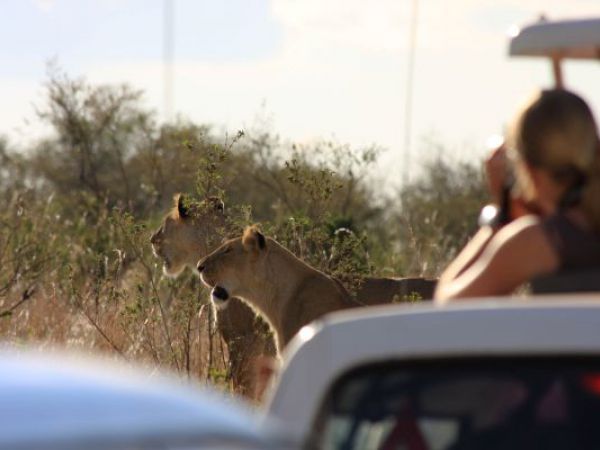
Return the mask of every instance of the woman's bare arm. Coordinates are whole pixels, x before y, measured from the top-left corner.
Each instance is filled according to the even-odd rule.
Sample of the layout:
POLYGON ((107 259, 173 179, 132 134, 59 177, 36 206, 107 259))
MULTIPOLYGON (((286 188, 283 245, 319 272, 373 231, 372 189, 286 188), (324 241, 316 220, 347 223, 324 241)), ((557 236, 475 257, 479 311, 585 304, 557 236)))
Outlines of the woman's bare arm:
POLYGON ((557 270, 559 263, 558 256, 548 241, 537 219, 531 215, 514 221, 500 230, 485 242, 469 244, 441 276, 435 295, 436 303, 443 304, 450 300, 497 295, 508 295, 520 285, 535 277, 557 270))
POLYGON ((438 286, 443 285, 455 279, 471 266, 475 260, 479 257, 495 233, 491 226, 484 226, 477 232, 458 255, 445 270, 439 279, 438 286))

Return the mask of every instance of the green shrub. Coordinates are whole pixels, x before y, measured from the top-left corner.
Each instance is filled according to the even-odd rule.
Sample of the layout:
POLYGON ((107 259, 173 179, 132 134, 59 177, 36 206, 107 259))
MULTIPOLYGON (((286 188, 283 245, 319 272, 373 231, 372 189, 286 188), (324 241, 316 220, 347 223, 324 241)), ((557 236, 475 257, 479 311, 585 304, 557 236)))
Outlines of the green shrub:
POLYGON ((20 343, 56 343, 88 350, 102 350, 128 360, 139 360, 171 368, 198 378, 226 383, 227 352, 215 331, 207 293, 197 278, 187 273, 175 280, 163 277, 159 261, 152 255, 148 237, 169 207, 176 192, 185 192, 191 204, 215 195, 224 199, 230 223, 218 239, 240 234, 245 225, 259 222, 263 230, 308 263, 342 280, 353 291, 364 276, 426 274, 435 276, 474 231, 476 214, 485 198, 480 171, 466 164, 451 164, 439 158, 424 166, 423 175, 389 199, 368 178, 380 152, 376 147, 356 149, 330 141, 296 146, 268 132, 250 131, 223 136, 208 126, 184 122, 156 125, 152 112, 142 109, 140 93, 128 87, 95 86, 54 71, 47 82, 47 101, 40 118, 53 127, 53 134, 30 148, 19 149, 0 139, 0 332, 5 340, 20 343))

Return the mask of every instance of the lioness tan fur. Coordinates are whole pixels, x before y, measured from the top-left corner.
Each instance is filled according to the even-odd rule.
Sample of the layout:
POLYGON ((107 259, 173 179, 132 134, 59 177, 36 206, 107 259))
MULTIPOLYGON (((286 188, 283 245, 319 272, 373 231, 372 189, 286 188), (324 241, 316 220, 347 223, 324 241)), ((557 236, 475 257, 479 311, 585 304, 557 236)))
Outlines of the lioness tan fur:
MULTIPOLYGON (((223 202, 212 197, 195 209, 186 207, 183 197, 178 194, 175 198, 175 206, 164 218, 160 226, 150 238, 154 254, 164 262, 163 270, 166 275, 176 277, 187 267, 195 271, 198 260, 206 255, 220 242, 219 238, 226 227, 223 202)), ((229 354, 229 374, 236 389, 243 395, 252 396, 255 390, 252 369, 252 360, 261 355, 276 355, 275 347, 268 327, 251 309, 238 299, 232 298, 228 303, 227 308, 217 310, 217 327, 227 346, 229 354)))
POLYGON ((305 263, 271 238, 266 238, 254 227, 248 227, 241 238, 231 239, 198 263, 198 270, 204 283, 213 289, 213 298, 215 302, 226 301, 232 296, 240 298, 260 313, 273 329, 278 349, 285 347, 302 326, 331 311, 352 307, 351 296, 338 281, 305 263))
POLYGON ((239 297, 257 311, 269 324, 274 332, 278 349, 283 349, 302 326, 331 311, 366 305, 390 303, 396 298, 401 301, 403 295, 411 295, 414 291, 409 289, 414 287, 423 298, 431 298, 435 284, 434 280, 415 279, 397 280, 381 278, 366 279, 354 298, 339 281, 308 265, 273 239, 264 237, 255 227, 248 227, 242 237, 227 241, 198 263, 198 270, 204 283, 213 289, 212 298, 216 304, 228 301, 231 296, 239 297))
POLYGON ((188 266, 194 270, 198 259, 219 244, 218 235, 219 228, 225 228, 224 207, 223 203, 217 198, 209 198, 202 203, 193 207, 186 206, 182 195, 178 194, 175 197, 175 206, 164 218, 160 226, 152 235, 150 240, 154 254, 163 261, 163 271, 167 276, 176 277, 188 266))

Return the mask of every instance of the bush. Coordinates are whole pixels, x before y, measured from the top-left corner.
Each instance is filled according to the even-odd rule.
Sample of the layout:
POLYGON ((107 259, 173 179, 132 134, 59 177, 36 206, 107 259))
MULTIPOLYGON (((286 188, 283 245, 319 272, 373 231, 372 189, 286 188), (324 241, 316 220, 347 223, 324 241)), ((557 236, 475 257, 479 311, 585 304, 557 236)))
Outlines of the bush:
POLYGON ((399 193, 401 207, 393 216, 395 235, 393 239, 398 245, 393 265, 403 272, 421 275, 436 276, 455 256, 477 229, 477 218, 482 205, 489 199, 484 183, 482 170, 467 163, 450 164, 446 159, 438 158, 426 163, 421 178, 403 187, 399 193))
POLYGON ((187 192, 191 203, 216 195, 224 198, 232 225, 222 235, 239 234, 244 226, 259 221, 264 231, 310 264, 343 280, 352 290, 364 275, 437 274, 474 230, 476 214, 485 198, 480 171, 466 164, 452 165, 439 158, 426 165, 421 178, 403 188, 395 199, 387 199, 366 179, 380 151, 377 147, 354 149, 331 141, 299 146, 287 143, 275 135, 259 130, 219 136, 209 126, 183 122, 157 125, 151 112, 141 108, 141 93, 126 86, 92 86, 54 70, 47 84, 47 103, 39 116, 53 127, 54 133, 30 149, 17 149, 0 140, 0 333, 8 341, 51 343, 108 351, 120 358, 142 360, 227 385, 228 354, 215 331, 206 293, 196 278, 187 274, 174 281, 162 277, 160 263, 152 256, 148 240, 153 227, 169 207, 175 192, 187 192))

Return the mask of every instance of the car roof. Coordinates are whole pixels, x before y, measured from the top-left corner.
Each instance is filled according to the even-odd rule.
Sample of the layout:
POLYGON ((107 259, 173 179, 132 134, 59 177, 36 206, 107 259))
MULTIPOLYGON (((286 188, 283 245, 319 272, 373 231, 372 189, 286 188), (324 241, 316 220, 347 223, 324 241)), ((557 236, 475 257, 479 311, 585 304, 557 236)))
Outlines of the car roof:
POLYGON ((124 365, 104 360, 96 361, 55 354, 49 356, 36 352, 20 352, 4 349, 0 351, 0 448, 120 448, 145 444, 155 445, 222 444, 227 441, 243 448, 268 448, 269 436, 268 426, 259 424, 248 408, 231 399, 208 390, 191 386, 188 382, 154 374, 151 378, 147 372, 136 371, 124 365))
POLYGON ((512 38, 510 42, 509 52, 510 56, 536 56, 585 59, 600 59, 600 18, 590 18, 590 19, 550 21, 543 19, 536 23, 524 27, 511 30, 512 38))
POLYGON ((565 296, 527 302, 504 299, 477 301, 443 307, 431 305, 394 305, 334 313, 302 329, 288 348, 280 377, 270 392, 268 412, 294 427, 291 431, 296 439, 302 439, 312 423, 314 410, 321 402, 333 381, 345 373, 361 366, 383 362, 420 359, 491 356, 507 356, 600 354, 600 295, 581 295, 570 297, 565 296))

